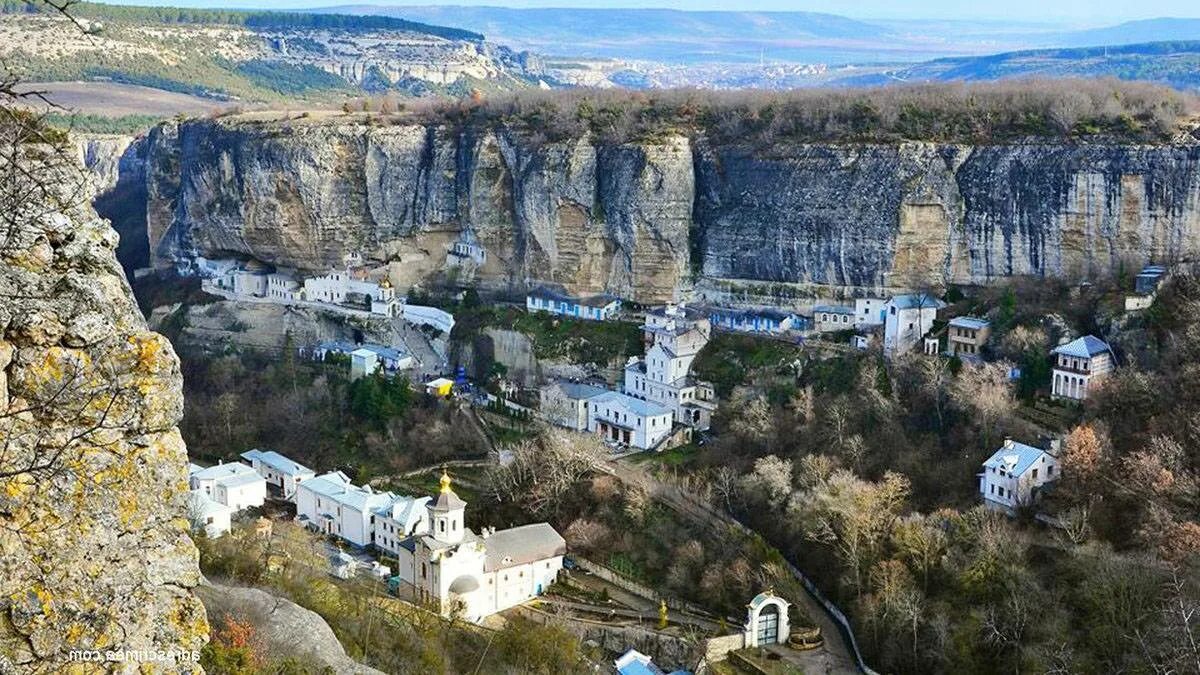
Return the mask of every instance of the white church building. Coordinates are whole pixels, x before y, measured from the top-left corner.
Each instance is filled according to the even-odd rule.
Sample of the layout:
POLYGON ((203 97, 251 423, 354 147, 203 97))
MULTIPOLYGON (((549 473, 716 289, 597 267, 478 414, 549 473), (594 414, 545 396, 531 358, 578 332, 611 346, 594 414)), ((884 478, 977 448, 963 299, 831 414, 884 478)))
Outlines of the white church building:
POLYGON ((562 567, 566 548, 565 540, 547 523, 537 523, 503 530, 485 529, 477 535, 467 528, 465 522, 466 503, 452 490, 450 477, 443 472, 439 494, 425 504, 426 515, 415 521, 414 533, 399 542, 397 583, 420 600, 438 603, 443 615, 457 614, 473 622, 541 595, 555 580, 562 567))
POLYGON ((648 311, 642 327, 648 347, 644 358, 631 358, 625 367, 624 378, 624 394, 663 406, 672 412, 676 422, 700 430, 708 429, 716 406, 715 393, 711 383, 699 381, 691 376, 691 366, 697 355, 707 343, 711 334, 711 322, 708 316, 683 304, 670 304, 648 311))

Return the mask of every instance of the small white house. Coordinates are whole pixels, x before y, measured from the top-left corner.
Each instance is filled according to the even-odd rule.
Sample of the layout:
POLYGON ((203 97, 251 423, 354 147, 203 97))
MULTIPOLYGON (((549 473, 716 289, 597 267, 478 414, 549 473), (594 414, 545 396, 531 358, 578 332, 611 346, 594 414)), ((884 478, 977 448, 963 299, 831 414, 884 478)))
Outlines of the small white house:
POLYGON ((556 381, 543 386, 540 391, 540 402, 539 411, 544 418, 554 424, 578 431, 584 431, 588 429, 589 412, 588 401, 608 391, 600 387, 580 383, 556 381))
POLYGON ((216 538, 230 531, 233 509, 212 499, 201 490, 190 490, 186 498, 187 502, 187 516, 193 530, 202 530, 209 538, 216 538))
POLYGON ((1091 335, 1087 335, 1055 348, 1052 352, 1052 398, 1081 401, 1087 398, 1091 386, 1111 372, 1115 365, 1115 359, 1109 346, 1103 341, 1091 335))
POLYGON ((351 380, 355 380, 365 376, 373 375, 378 371, 380 366, 377 354, 371 350, 363 348, 359 348, 350 353, 351 363, 351 369, 350 376, 351 380))
POLYGON ((431 498, 427 496, 415 498, 398 494, 390 502, 375 510, 375 545, 382 550, 394 556, 399 555, 402 542, 415 533, 429 531, 428 508, 431 498))
POLYGON ((278 489, 283 498, 293 502, 297 484, 303 481, 315 477, 315 472, 311 469, 288 458, 275 451, 264 451, 257 449, 252 450, 242 453, 241 457, 250 463, 253 469, 263 477, 268 485, 278 489))
POLYGON ((250 466, 237 462, 230 462, 192 471, 189 477, 189 488, 202 493, 218 503, 228 506, 235 512, 248 508, 262 506, 266 496, 266 483, 263 477, 250 466))
POLYGON ((983 463, 983 471, 980 475, 980 492, 986 506, 1012 512, 1019 507, 1031 505, 1037 498, 1043 486, 1058 479, 1060 474, 1057 457, 1045 450, 1009 440, 983 463))
POLYGON ((604 439, 622 443, 645 450, 655 448, 669 435, 672 429, 674 415, 672 410, 653 402, 639 399, 625 394, 610 391, 599 395, 589 400, 588 431, 599 435, 604 439))
POLYGON ((876 326, 884 324, 886 299, 869 297, 867 298, 858 298, 855 300, 854 315, 854 322, 860 326, 876 326))
POLYGON ((921 343, 922 339, 930 330, 937 315, 938 310, 944 307, 944 303, 931 295, 922 293, 896 295, 889 300, 884 309, 885 326, 884 341, 884 353, 888 356, 900 355, 908 352, 921 343))

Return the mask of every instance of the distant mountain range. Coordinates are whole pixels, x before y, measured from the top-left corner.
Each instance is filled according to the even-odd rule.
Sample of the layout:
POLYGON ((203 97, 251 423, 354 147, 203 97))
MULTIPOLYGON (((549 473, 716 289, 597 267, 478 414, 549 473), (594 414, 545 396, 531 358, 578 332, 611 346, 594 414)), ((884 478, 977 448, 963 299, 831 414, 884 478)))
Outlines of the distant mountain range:
POLYGON ((820 63, 835 67, 850 64, 911 63, 941 58, 976 56, 1030 49, 1133 44, 1160 41, 1200 40, 1200 19, 1166 18, 1129 22, 1105 28, 1070 30, 1060 25, 997 21, 863 21, 833 14, 808 12, 688 11, 661 9, 627 9, 529 8, 442 6, 388 6, 354 3, 310 11, 397 17, 415 21, 453 26, 487 35, 489 40, 520 50, 528 50, 552 57, 650 61, 670 65, 785 63, 820 63))
POLYGON ((1200 40, 1107 46, 1016 51, 979 57, 945 58, 874 73, 838 79, 832 83, 847 86, 864 86, 897 83, 960 81, 986 81, 1020 77, 1114 77, 1126 80, 1142 80, 1165 84, 1182 89, 1200 89, 1200 40))
POLYGON ((337 6, 311 11, 401 17, 411 20, 450 25, 486 34, 489 40, 520 50, 529 50, 553 57, 596 58, 653 61, 670 64, 783 62, 839 64, 868 61, 916 61, 940 56, 985 53, 986 46, 949 43, 942 37, 895 30, 888 26, 832 14, 805 12, 687 11, 663 9, 584 9, 568 8, 526 9, 499 7, 423 6, 382 6, 364 4, 337 6))
POLYGON ((1127 22, 1112 26, 1047 36, 1046 42, 1038 46, 1084 47, 1134 44, 1156 42, 1172 42, 1200 40, 1200 19, 1184 18, 1158 18, 1127 22))

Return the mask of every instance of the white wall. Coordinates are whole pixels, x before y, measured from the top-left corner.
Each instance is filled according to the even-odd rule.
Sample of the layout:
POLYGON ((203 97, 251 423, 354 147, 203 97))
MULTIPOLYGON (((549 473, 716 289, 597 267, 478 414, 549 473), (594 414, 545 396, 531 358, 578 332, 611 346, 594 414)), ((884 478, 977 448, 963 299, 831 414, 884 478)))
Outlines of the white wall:
POLYGON ((455 323, 453 315, 437 308, 424 306, 404 304, 402 314, 403 318, 410 323, 418 325, 429 325, 449 335, 455 323))
POLYGON ((216 483, 213 497, 215 501, 230 507, 235 511, 240 511, 247 508, 262 506, 265 501, 266 493, 266 480, 259 480, 254 482, 233 487, 229 487, 216 483))

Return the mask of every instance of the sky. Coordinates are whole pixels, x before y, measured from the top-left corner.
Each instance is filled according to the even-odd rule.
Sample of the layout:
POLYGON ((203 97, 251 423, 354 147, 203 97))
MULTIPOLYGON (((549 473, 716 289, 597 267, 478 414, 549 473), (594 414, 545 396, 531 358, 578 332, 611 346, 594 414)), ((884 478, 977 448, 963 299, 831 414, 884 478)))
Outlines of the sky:
POLYGON ((397 5, 480 5, 521 7, 664 8, 698 10, 736 9, 742 11, 817 11, 863 19, 948 19, 1070 23, 1082 26, 1093 26, 1129 20, 1162 17, 1200 17, 1200 4, 1194 0, 1061 0, 1005 0, 1001 3, 976 0, 864 0, 843 1, 795 0, 714 0, 648 0, 644 2, 625 0, 420 0, 411 1, 360 0, 99 0, 110 4, 287 9, 326 7, 349 4, 397 5))

